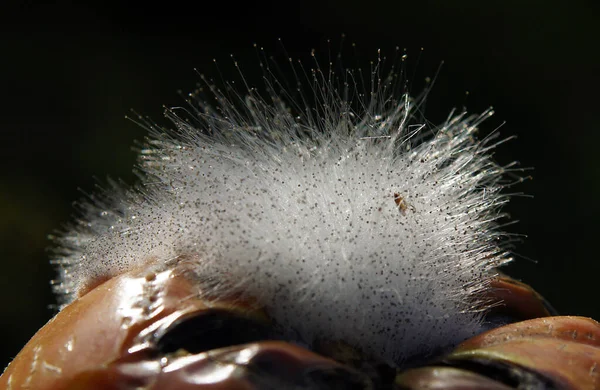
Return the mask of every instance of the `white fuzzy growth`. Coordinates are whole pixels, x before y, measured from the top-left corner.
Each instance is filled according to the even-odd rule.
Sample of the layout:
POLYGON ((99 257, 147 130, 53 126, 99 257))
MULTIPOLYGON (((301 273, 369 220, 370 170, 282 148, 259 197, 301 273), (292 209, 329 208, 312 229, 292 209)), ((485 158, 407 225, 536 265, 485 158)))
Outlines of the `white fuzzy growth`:
POLYGON ((494 221, 500 217, 499 208, 508 198, 499 194, 503 169, 490 160, 489 147, 474 138, 475 127, 488 113, 476 117, 452 116, 445 124, 423 136, 414 120, 411 104, 419 103, 386 91, 389 84, 382 82, 365 98, 351 85, 341 92, 314 71, 314 109, 297 100, 283 104, 286 93, 267 88, 271 99, 262 99, 253 88, 238 99, 209 85, 217 102, 214 106, 199 104, 196 112, 185 120, 168 111, 178 130, 161 133, 153 126, 153 137, 140 155, 145 184, 89 205, 79 225, 59 239, 60 284, 56 287, 68 304, 91 279, 123 273, 149 257, 167 261, 182 255, 196 260, 198 276, 224 278, 221 288, 237 288, 259 299, 277 323, 310 344, 315 338, 346 341, 368 353, 398 363, 414 355, 449 347, 479 331, 483 307, 479 298, 495 267, 510 260, 499 246, 494 221))

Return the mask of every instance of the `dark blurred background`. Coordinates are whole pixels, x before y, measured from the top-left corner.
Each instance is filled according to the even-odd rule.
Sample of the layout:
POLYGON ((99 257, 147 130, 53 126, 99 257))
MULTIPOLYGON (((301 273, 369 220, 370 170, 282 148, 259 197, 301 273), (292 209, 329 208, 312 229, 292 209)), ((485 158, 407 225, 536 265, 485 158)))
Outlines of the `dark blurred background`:
POLYGON ((52 5, 8 0, 0 5, 0 141, 2 159, 0 197, 0 279, 1 321, 0 366, 6 365, 38 328, 51 317, 53 300, 48 283, 54 274, 47 260, 47 235, 70 220, 73 202, 83 195, 77 188, 93 192, 98 179, 117 178, 134 183, 132 141, 142 139, 146 131, 123 118, 132 108, 164 124, 162 105, 181 105, 178 89, 188 93, 200 79, 194 68, 208 75, 218 75, 212 58, 231 70, 231 52, 250 75, 257 69, 257 57, 252 45, 255 41, 273 54, 282 53, 276 38, 280 37, 290 55, 307 54, 311 48, 327 51, 327 38, 333 39, 332 51, 337 52, 341 33, 347 34, 345 57, 353 66, 351 43, 356 41, 361 62, 376 58, 376 49, 392 54, 395 45, 408 49, 409 60, 415 61, 423 47, 418 74, 433 76, 442 59, 445 63, 426 111, 429 120, 441 122, 451 108, 465 106, 473 113, 494 105, 497 115, 483 126, 484 135, 505 121, 501 131, 504 136, 518 135, 518 139, 502 146, 496 156, 502 164, 518 159, 524 167, 535 167, 532 179, 511 190, 532 194, 533 198, 515 198, 506 210, 520 222, 509 229, 529 236, 515 248, 518 262, 507 271, 538 289, 560 312, 600 318, 597 290, 600 280, 600 264, 596 249, 600 211, 600 136, 598 116, 600 11, 597 1, 401 1, 308 0, 300 2, 266 1, 257 4, 197 1, 192 5, 176 2, 113 4, 99 1, 81 5, 59 0, 52 5))

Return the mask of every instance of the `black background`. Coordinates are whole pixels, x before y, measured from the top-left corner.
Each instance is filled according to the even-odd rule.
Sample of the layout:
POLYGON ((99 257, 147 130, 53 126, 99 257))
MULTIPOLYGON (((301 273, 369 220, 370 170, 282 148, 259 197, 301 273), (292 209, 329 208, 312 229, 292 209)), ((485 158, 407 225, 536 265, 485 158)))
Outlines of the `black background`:
MULTIPOLYGON (((346 48, 356 41, 361 62, 376 58, 377 48, 391 54, 396 45, 408 49, 409 59, 415 59, 424 47, 418 67, 423 74, 432 76, 442 60, 446 61, 428 105, 428 119, 440 122, 454 105, 477 112, 494 105, 497 115, 484 125, 484 134, 506 121, 500 132, 505 136, 518 135, 518 139, 502 146, 496 157, 502 164, 518 159, 524 167, 534 167, 533 178, 514 189, 534 198, 515 198, 507 208, 513 218, 521 221, 509 230, 529 236, 516 248, 518 262, 507 271, 538 289, 562 313, 600 317, 597 295, 600 267, 597 254, 600 181, 598 100, 600 61, 598 46, 600 11, 596 1, 388 1, 311 0, 300 3, 277 1, 239 4, 227 1, 186 4, 176 2, 112 4, 105 2, 80 6, 63 1, 43 5, 30 1, 4 1, 0 7, 0 119, 1 143, 0 232, 1 267, 0 280, 1 317, 0 367, 6 364, 53 312, 47 307, 54 302, 47 282, 54 275, 47 261, 47 235, 70 220, 73 202, 81 197, 78 187, 92 193, 97 182, 109 176, 134 183, 132 140, 144 138, 145 131, 123 118, 133 108, 162 122, 162 105, 182 104, 176 90, 191 91, 200 78, 193 68, 216 76, 213 57, 229 69, 231 52, 250 75, 258 64, 252 44, 256 42, 272 53, 281 53, 278 37, 292 56, 305 55, 313 48, 326 54, 328 37, 333 40, 332 51, 337 52, 341 33, 346 33, 346 48)), ((352 49, 347 49, 346 58, 352 58, 352 49)))

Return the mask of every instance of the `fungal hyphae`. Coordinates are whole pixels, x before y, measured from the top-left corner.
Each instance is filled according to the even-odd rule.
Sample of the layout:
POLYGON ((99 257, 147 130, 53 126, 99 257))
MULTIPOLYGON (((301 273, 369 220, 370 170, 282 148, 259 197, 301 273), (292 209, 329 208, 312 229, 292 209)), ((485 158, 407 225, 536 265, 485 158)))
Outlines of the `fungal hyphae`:
POLYGON ((497 267, 511 260, 496 224, 509 197, 501 193, 509 167, 496 164, 491 158, 495 138, 476 139, 477 126, 492 114, 491 110, 475 115, 450 110, 448 119, 436 127, 423 120, 422 104, 428 93, 412 96, 407 93, 402 56, 385 71, 381 55, 368 69, 344 69, 338 58, 323 67, 314 55, 309 61, 288 60, 296 79, 286 80, 274 75, 271 59, 260 54, 263 77, 255 84, 240 73, 231 77, 238 81, 218 83, 201 76, 201 87, 189 96, 188 106, 166 109, 171 125, 165 129, 146 119, 138 119, 150 134, 139 155, 140 184, 130 189, 117 185, 81 205, 81 214, 74 226, 58 236, 55 260, 60 274, 55 286, 64 307, 99 281, 115 276, 150 260, 166 268, 183 259, 192 265, 199 294, 214 296, 231 293, 250 297, 260 304, 290 339, 309 347, 317 340, 340 340, 372 356, 400 365, 411 357, 449 348, 482 330, 487 301, 482 297, 497 267))

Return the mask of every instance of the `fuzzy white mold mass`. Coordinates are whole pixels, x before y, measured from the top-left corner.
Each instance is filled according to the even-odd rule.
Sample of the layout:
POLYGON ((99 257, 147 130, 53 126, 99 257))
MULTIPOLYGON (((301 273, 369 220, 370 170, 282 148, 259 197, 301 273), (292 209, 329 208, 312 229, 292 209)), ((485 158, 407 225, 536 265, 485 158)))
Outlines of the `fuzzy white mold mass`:
POLYGON ((492 162, 489 153, 493 145, 475 140, 476 127, 490 112, 477 116, 453 115, 438 128, 428 129, 414 117, 420 101, 393 93, 394 75, 374 82, 364 95, 352 81, 356 76, 348 70, 344 82, 337 83, 316 69, 308 89, 312 104, 299 97, 292 101, 272 78, 267 78, 267 99, 252 88, 238 94, 228 89, 223 92, 207 81, 214 104, 201 103, 196 97, 188 110, 167 110, 176 130, 163 130, 150 123, 151 137, 141 153, 142 184, 130 190, 117 190, 118 195, 103 195, 84 206, 84 215, 76 226, 57 240, 61 247, 55 260, 61 273, 56 289, 66 304, 75 298, 91 280, 119 274, 150 258, 166 261, 182 256, 194 260, 197 274, 215 281, 213 288, 238 289, 258 299, 282 328, 291 330, 309 345, 315 339, 342 340, 383 359, 399 363, 413 355, 452 346, 480 331, 483 306, 480 295, 497 266, 510 260, 498 242, 502 235, 494 225, 507 198, 499 193, 504 169, 492 162))

